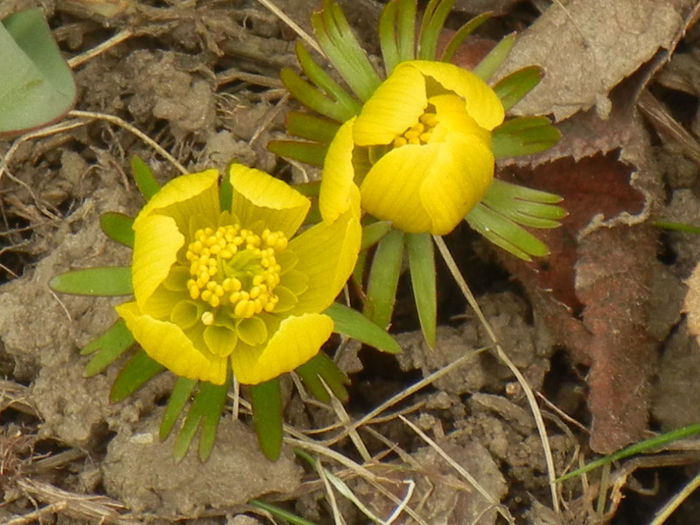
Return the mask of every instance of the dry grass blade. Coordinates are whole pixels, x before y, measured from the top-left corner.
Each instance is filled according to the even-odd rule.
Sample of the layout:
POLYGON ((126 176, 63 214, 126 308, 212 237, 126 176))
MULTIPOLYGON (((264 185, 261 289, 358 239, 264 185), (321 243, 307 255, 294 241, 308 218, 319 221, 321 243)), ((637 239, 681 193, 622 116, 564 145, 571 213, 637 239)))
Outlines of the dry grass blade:
POLYGON ((399 416, 400 419, 409 427, 447 462, 453 468, 471 484, 509 523, 514 524, 514 519, 506 507, 498 502, 494 497, 489 494, 475 478, 444 451, 439 445, 405 417, 399 416))
POLYGON ((535 421, 542 442, 547 468, 553 507, 555 512, 560 513, 560 506, 557 491, 555 484, 556 474, 550 445, 542 415, 533 392, 526 379, 510 359, 502 347, 496 335, 485 317, 458 268, 442 237, 433 235, 433 239, 451 274, 455 280, 468 303, 473 309, 496 348, 498 356, 512 372, 522 387, 527 399, 535 421))
POLYGON ((81 54, 71 58, 67 62, 70 68, 74 69, 91 59, 105 52, 111 48, 126 40, 135 34, 131 29, 128 28, 121 31, 105 41, 81 54))
POLYGON ((279 8, 269 0, 258 0, 259 3, 270 11, 286 24, 310 46, 324 57, 325 55, 313 37, 306 32, 279 8))
POLYGON ((700 472, 687 484, 655 514, 654 520, 648 525, 662 525, 671 515, 700 485, 700 472))

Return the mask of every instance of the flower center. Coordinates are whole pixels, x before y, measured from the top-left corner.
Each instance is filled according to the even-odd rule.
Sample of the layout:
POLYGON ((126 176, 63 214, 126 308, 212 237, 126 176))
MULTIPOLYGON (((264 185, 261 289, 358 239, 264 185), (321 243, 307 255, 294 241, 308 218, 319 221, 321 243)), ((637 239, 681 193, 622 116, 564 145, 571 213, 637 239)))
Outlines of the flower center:
MULTIPOLYGON (((212 308, 227 307, 233 316, 239 318, 250 318, 263 311, 272 312, 280 298, 273 292, 280 281, 281 268, 275 257, 276 251, 283 250, 287 247, 287 239, 282 232, 272 232, 267 228, 259 235, 238 225, 225 225, 214 229, 209 227, 197 230, 194 235, 194 240, 187 246, 186 257, 190 264, 189 270, 190 278, 187 282, 187 288, 192 299, 200 299, 212 308)), ((216 317, 213 312, 205 311, 201 317, 202 324, 212 325, 216 317)))
POLYGON ((427 111, 419 117, 419 122, 418 122, 409 128, 402 134, 396 137, 393 142, 393 147, 400 147, 409 144, 415 144, 419 145, 428 143, 431 137, 433 130, 438 123, 436 112, 427 111))

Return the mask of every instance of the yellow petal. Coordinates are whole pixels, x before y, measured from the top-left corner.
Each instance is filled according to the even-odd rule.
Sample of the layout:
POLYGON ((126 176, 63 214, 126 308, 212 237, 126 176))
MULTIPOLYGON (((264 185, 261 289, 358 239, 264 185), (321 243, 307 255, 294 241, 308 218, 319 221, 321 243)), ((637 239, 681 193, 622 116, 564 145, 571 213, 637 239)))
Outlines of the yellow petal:
POLYGON ((330 337, 333 329, 333 321, 327 316, 323 314, 307 314, 297 317, 289 317, 284 320, 265 346, 255 347, 244 345, 239 345, 231 356, 233 372, 240 383, 245 384, 257 384, 274 378, 284 373, 292 371, 316 355, 325 341, 330 337))
POLYGON ((354 170, 352 161, 354 144, 352 135, 355 116, 339 128, 329 147, 324 161, 319 198, 319 207, 322 218, 326 221, 333 221, 353 205, 359 212, 360 197, 359 190, 354 182, 354 170))
POLYGON ((188 232, 190 216, 201 216, 211 225, 216 225, 220 212, 218 181, 218 171, 213 169, 198 173, 179 176, 169 182, 144 206, 134 222, 134 230, 138 228, 141 221, 154 214, 168 215, 174 218, 179 230, 184 233, 188 232))
POLYGON ((223 384, 226 378, 227 359, 215 356, 206 351, 201 351, 194 346, 192 342, 177 325, 164 321, 159 321, 141 313, 135 301, 116 306, 117 312, 124 320, 130 332, 150 357, 170 370, 177 375, 191 379, 206 381, 219 385, 223 384))
POLYGON ((357 145, 364 146, 390 144, 396 136, 404 132, 411 126, 417 123, 419 117, 425 110, 427 102, 425 79, 420 71, 414 67, 404 67, 400 63, 388 78, 378 87, 374 93, 366 102, 353 127, 354 140, 357 145))
POLYGON ((244 226, 248 226, 259 220, 264 221, 266 227, 273 231, 282 231, 289 238, 297 231, 306 216, 310 206, 310 201, 304 196, 282 181, 271 176, 267 173, 238 164, 233 164, 230 169, 229 176, 234 190, 232 211, 238 218, 244 226))
POLYGON ((380 219, 392 221, 396 227, 410 233, 431 232, 432 221, 423 206, 420 196, 420 190, 424 180, 434 168, 441 154, 442 144, 436 143, 424 145, 406 145, 392 150, 379 159, 364 179, 360 188, 362 196, 362 205, 367 212, 380 219))
POLYGON ((160 215, 139 216, 140 220, 134 226, 135 236, 132 265, 132 283, 136 300, 142 308, 161 283, 166 279, 172 266, 176 261, 178 250, 184 245, 185 239, 178 229, 175 220, 171 217, 160 215))
POLYGON ((359 251, 362 233, 358 217, 351 209, 331 223, 325 221, 310 228, 289 242, 289 247, 300 259, 295 269, 308 275, 308 289, 298 297, 298 302, 291 311, 292 315, 310 312, 321 312, 329 306, 344 286, 354 267, 359 251))
POLYGON ((433 61, 419 61, 404 62, 398 65, 395 72, 402 68, 409 68, 414 69, 434 79, 446 89, 455 93, 465 100, 467 112, 482 127, 491 130, 502 123, 504 118, 504 111, 501 101, 492 89, 481 79, 469 71, 449 63, 433 61))

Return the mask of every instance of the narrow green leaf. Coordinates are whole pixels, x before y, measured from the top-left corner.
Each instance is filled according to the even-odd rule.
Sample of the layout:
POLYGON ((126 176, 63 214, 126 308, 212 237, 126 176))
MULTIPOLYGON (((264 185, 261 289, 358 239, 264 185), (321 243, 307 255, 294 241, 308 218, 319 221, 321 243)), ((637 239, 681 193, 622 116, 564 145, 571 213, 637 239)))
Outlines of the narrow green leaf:
POLYGON ((375 222, 363 227, 362 240, 360 251, 364 251, 378 242, 391 230, 391 221, 377 221, 375 222))
POLYGON ((700 234, 700 226, 696 226, 689 224, 685 223, 681 223, 661 220, 652 222, 652 225, 658 228, 661 228, 673 231, 676 231, 685 233, 700 234))
POLYGON ((430 234, 426 233, 419 234, 406 234, 405 241, 408 257, 413 293, 422 331, 428 345, 433 349, 436 343, 437 303, 436 278, 434 250, 430 234))
POLYGON ((80 295, 103 296, 114 296, 129 295, 133 293, 130 267, 95 267, 81 270, 72 271, 57 275, 52 278, 49 284, 52 289, 57 292, 80 295))
POLYGON ((340 126, 337 122, 321 118, 312 114, 292 111, 287 114, 287 133, 292 136, 324 144, 330 144, 340 126))
POLYGON ((268 143, 268 150, 277 155, 284 157, 289 158, 308 164, 315 166, 322 167, 324 162, 328 146, 327 144, 289 140, 275 140, 268 143))
MULTIPOLYGON (((216 385, 200 380, 198 390, 186 417, 182 428, 177 436, 172 455, 177 463, 185 457, 198 428, 202 425, 202 431, 199 444, 199 456, 201 461, 208 459, 214 444, 216 433, 224 406, 227 392, 230 384, 230 373, 224 385, 216 385)), ((186 390, 186 385, 181 388, 186 390)))
POLYGON ((308 197, 318 197, 320 192, 320 180, 309 182, 305 183, 295 184, 294 183, 293 188, 300 193, 308 197))
POLYGON ((138 188, 147 203, 160 189, 160 185, 153 174, 149 166, 138 156, 134 155, 131 160, 131 167, 133 176, 138 188))
POLYGON ((325 382, 337 398, 343 401, 348 400, 348 393, 345 385, 350 385, 350 380, 325 353, 319 352, 318 354, 295 370, 299 375, 310 392, 319 400, 326 403, 330 402, 330 396, 323 384, 321 378, 325 382))
POLYGON ((342 108, 343 114, 343 120, 348 120, 361 111, 361 104, 355 99, 322 68, 316 63, 300 41, 298 41, 296 47, 297 58, 302 69, 309 79, 315 83, 319 88, 325 92, 342 108))
POLYGON ((117 402, 121 401, 133 393, 137 390, 152 378, 166 369, 164 367, 152 359, 140 348, 120 371, 112 387, 110 394, 110 401, 117 402))
POLYGON ((512 221, 495 211, 480 203, 472 209, 465 219, 473 229, 477 231, 491 242, 523 260, 531 261, 533 256, 543 256, 549 253, 547 246, 534 236, 512 221))
POLYGON ((164 413, 159 431, 159 436, 162 441, 166 439, 170 433, 174 425, 189 399, 198 381, 182 377, 178 377, 169 398, 165 413, 164 413))
POLYGON ((308 82, 303 79, 294 71, 288 68, 284 68, 279 75, 284 85, 290 93, 293 96, 304 105, 317 113, 340 123, 345 121, 346 110, 308 82))
POLYGON ((397 40, 399 60, 401 62, 415 59, 416 11, 417 4, 415 0, 398 0, 398 25, 397 40))
POLYGON ((379 242, 372 262, 367 290, 367 297, 368 301, 365 307, 365 315, 382 328, 387 328, 391 321, 402 261, 404 243, 403 232, 397 229, 393 229, 379 242))
POLYGON ((495 179, 481 203, 509 218, 520 225, 537 228, 555 228, 561 225, 560 220, 568 214, 565 209, 553 204, 563 201, 560 196, 495 179))
POLYGON ((343 79, 359 99, 364 102, 372 95, 381 82, 381 80, 358 41, 348 23, 339 5, 331 0, 324 0, 322 11, 312 14, 311 21, 317 41, 330 61, 343 79))
POLYGON ((543 71, 541 67, 533 65, 519 70, 512 73, 503 78, 493 86, 493 89, 501 101, 505 110, 509 109, 522 99, 526 95, 539 83, 543 76, 543 71))
POLYGON ((397 1, 391 1, 385 5, 380 15, 378 27, 378 32, 386 76, 389 76, 393 70, 400 61, 397 43, 397 38, 395 25, 397 16, 397 1))
POLYGON ((359 312, 351 308, 339 303, 334 303, 324 312, 332 318, 334 322, 334 331, 341 334, 345 335, 384 352, 395 354, 401 352, 401 347, 390 334, 359 312))
POLYGON ((555 480, 555 483, 561 482, 590 471, 594 469, 631 456, 643 452, 662 446, 668 443, 692 436, 700 433, 700 424, 693 424, 663 434, 631 445, 619 451, 594 461, 577 470, 568 473, 555 480))
POLYGON ((0 135, 16 134, 45 125, 57 120, 74 106, 76 96, 76 88, 71 71, 62 56, 54 40, 50 29, 44 18, 41 10, 37 8, 17 12, 4 19, 0 25, 0 108, 0 135))
POLYGON ((422 21, 421 30, 419 41, 418 58, 424 60, 436 60, 437 54, 437 44, 439 36, 443 29, 445 21, 451 10, 456 0, 441 0, 435 4, 433 9, 427 8, 422 21))
POLYGON ((248 505, 259 508, 282 520, 288 521, 291 525, 319 525, 316 523, 308 520, 279 507, 263 501, 255 499, 248 501, 248 505))
POLYGON ((496 159, 534 154, 545 150, 556 144, 561 136, 559 130, 553 126, 546 117, 518 117, 505 122, 492 131, 492 149, 496 159))
POLYGON ((221 178, 221 182, 219 188, 220 205, 222 210, 232 210, 233 191, 233 187, 229 176, 231 165, 232 167, 233 162, 228 164, 226 170, 225 175, 221 178))
POLYGON ((101 372, 134 344, 135 340, 123 320, 117 320, 104 334, 87 345, 81 350, 81 355, 85 355, 96 352, 86 367, 84 374, 87 378, 101 372))
POLYGON ((279 457, 282 441, 282 405, 279 380, 274 379, 266 382, 251 386, 251 399, 254 423, 261 449, 267 458, 274 461, 279 457))
POLYGON ((107 236, 113 240, 129 247, 133 247, 134 239, 134 234, 132 227, 134 219, 124 214, 115 212, 108 212, 100 215, 100 226, 107 236))
POLYGON ((473 70, 472 72, 487 82, 489 81, 495 72, 505 59, 510 51, 515 41, 515 33, 507 35, 491 50, 473 70))
POLYGON ((492 16, 492 12, 485 12, 471 19, 458 30, 452 37, 446 46, 440 58, 441 61, 446 62, 450 61, 459 47, 470 34, 492 16))

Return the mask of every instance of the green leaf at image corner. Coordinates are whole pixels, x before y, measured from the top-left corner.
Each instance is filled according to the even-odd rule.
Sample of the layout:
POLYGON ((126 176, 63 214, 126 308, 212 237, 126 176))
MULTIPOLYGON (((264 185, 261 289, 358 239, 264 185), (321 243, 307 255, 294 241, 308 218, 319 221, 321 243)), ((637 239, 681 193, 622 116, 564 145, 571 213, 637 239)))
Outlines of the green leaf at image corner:
POLYGON ((320 352, 304 364, 295 369, 310 392, 319 400, 326 403, 330 402, 330 395, 323 384, 324 382, 337 398, 346 402, 349 396, 345 386, 350 384, 350 380, 338 367, 332 359, 322 352, 320 352))
POLYGON ((131 168, 134 179, 145 201, 147 202, 159 191, 161 187, 152 172, 149 166, 138 156, 134 155, 131 160, 131 168))
POLYGON ((518 117, 505 122, 492 131, 492 150, 496 159, 534 154, 545 150, 557 143, 562 135, 557 128, 551 125, 550 121, 545 117, 518 117))
POLYGON ((106 212, 100 216, 100 225, 105 234, 110 238, 115 241, 126 246, 133 248, 134 240, 134 234, 132 227, 134 219, 124 214, 116 212, 106 212))
POLYGON ((87 365, 84 373, 86 377, 90 377, 100 372, 113 362, 134 344, 135 340, 123 320, 119 320, 102 335, 84 347, 81 351, 81 355, 95 354, 87 365))
POLYGON ((144 350, 140 349, 134 355, 124 366, 119 373, 112 386, 110 394, 110 401, 115 402, 121 401, 133 393, 155 376, 166 369, 147 355, 144 350))
POLYGON ((73 107, 76 97, 76 88, 71 71, 61 55, 40 9, 29 9, 14 14, 4 19, 0 25, 0 98, 0 135, 16 134, 46 125, 57 120, 73 107))
POLYGON ((129 295, 133 293, 130 267, 95 267, 81 270, 71 271, 54 276, 48 284, 56 292, 79 295, 100 296, 116 296, 129 295))
POLYGON ((435 259, 432 240, 428 232, 418 234, 406 234, 405 240, 408 256, 413 293, 422 331, 426 341, 432 349, 436 346, 437 300, 435 259))
POLYGON ((384 352, 396 354, 401 352, 401 347, 391 335, 371 320, 359 312, 353 309, 339 303, 334 303, 324 312, 332 318, 334 322, 334 331, 341 334, 345 335, 384 352))

